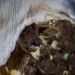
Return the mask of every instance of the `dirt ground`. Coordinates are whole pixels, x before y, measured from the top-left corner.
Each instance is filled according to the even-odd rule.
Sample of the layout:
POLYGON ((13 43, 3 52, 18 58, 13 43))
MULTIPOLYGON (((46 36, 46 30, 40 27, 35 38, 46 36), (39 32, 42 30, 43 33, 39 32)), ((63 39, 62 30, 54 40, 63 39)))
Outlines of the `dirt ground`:
MULTIPOLYGON (((21 75, 75 75, 75 25, 71 24, 69 21, 63 20, 58 21, 52 20, 50 21, 49 21, 45 23, 40 23, 37 25, 33 23, 32 25, 26 27, 22 32, 16 44, 16 48, 15 48, 14 52, 12 52, 11 56, 6 64, 0 68, 0 75, 10 75, 12 70, 17 70, 21 72, 21 75)), ((13 73, 12 75, 14 75, 13 73)))

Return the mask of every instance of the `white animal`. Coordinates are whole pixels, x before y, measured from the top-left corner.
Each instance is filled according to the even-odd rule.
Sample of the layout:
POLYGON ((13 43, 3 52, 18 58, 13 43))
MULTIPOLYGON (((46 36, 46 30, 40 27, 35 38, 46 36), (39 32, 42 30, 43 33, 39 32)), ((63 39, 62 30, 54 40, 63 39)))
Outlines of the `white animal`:
POLYGON ((75 0, 0 0, 0 66, 4 65, 7 61, 10 56, 11 52, 14 50, 16 43, 17 40, 20 34, 24 28, 28 25, 32 24, 33 22, 36 23, 47 21, 51 19, 65 19, 69 20, 74 23, 75 15, 75 0))

